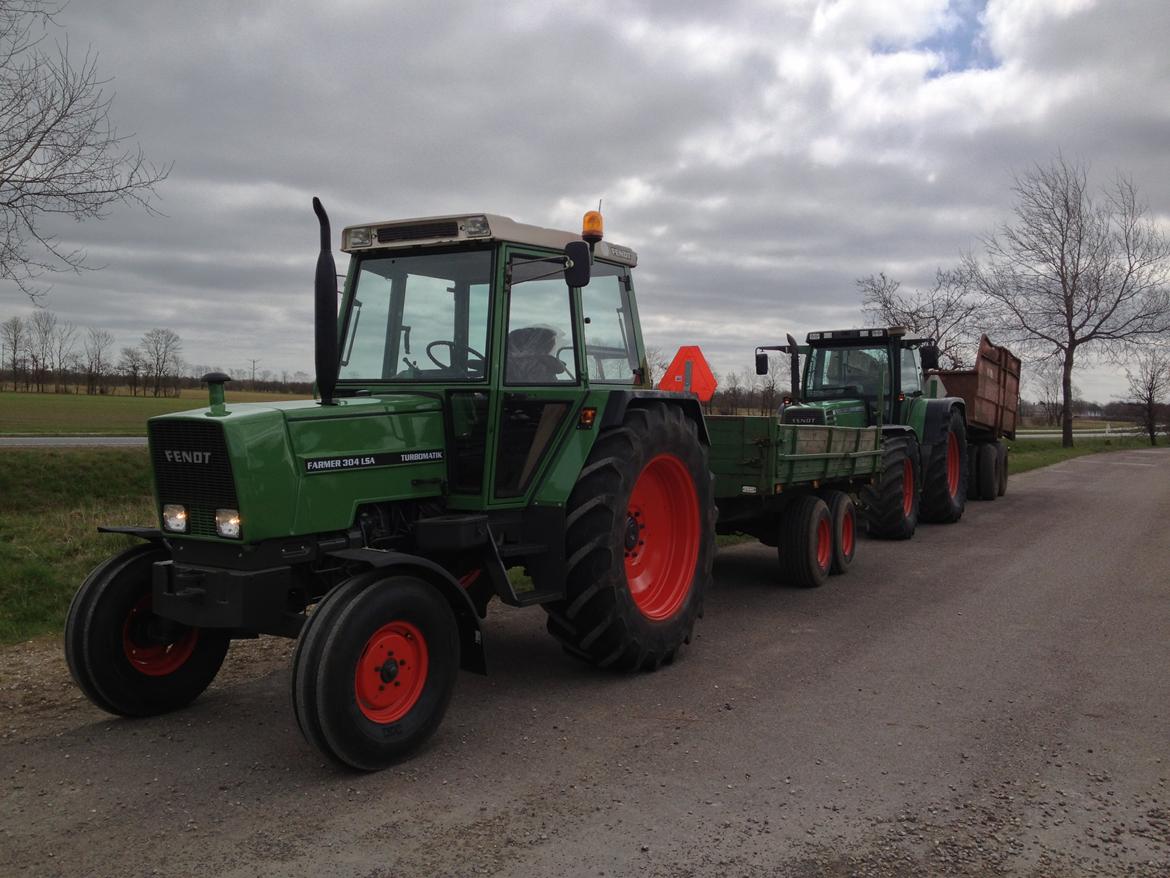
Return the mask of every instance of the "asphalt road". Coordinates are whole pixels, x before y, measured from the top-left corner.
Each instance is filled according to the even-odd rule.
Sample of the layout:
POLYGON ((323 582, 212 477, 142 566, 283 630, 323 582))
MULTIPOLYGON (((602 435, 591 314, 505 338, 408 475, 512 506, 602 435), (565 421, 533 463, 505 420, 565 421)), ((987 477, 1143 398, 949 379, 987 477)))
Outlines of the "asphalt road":
POLYGON ((645 676, 619 677, 593 671, 564 656, 544 632, 541 611, 495 608, 486 623, 491 677, 462 676, 446 723, 425 750, 400 768, 362 776, 329 768, 303 743, 289 710, 286 644, 276 641, 241 644, 209 694, 184 713, 143 721, 110 720, 79 699, 63 670, 57 643, 23 646, 0 653, 0 873, 7 875, 216 875, 801 876, 890 875, 1167 876, 1170 864, 1170 452, 1145 450, 1079 458, 1013 478, 1007 497, 972 505, 959 525, 923 527, 911 543, 862 542, 854 569, 813 592, 775 585, 772 551, 753 543, 724 551, 696 640, 675 665, 645 676))

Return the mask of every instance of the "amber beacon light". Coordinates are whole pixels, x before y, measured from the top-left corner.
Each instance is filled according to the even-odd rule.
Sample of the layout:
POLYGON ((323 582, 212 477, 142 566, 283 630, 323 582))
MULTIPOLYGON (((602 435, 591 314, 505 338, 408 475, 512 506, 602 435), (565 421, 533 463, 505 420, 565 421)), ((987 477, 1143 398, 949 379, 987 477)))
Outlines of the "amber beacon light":
POLYGON ((602 214, 596 210, 592 210, 585 213, 582 222, 582 232, 581 237, 592 245, 600 242, 603 238, 603 230, 604 224, 602 214))

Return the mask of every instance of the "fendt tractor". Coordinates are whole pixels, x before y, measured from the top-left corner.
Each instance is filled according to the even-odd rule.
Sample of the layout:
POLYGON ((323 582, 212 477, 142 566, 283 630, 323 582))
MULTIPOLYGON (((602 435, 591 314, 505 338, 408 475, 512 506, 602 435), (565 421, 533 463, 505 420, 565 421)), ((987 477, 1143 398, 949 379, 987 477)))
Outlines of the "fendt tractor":
POLYGON ((967 499, 992 500, 1007 492, 1008 450, 1003 438, 1015 439, 1021 361, 1005 348, 995 346, 983 335, 973 370, 940 370, 938 349, 932 338, 907 338, 905 328, 893 327, 810 332, 803 347, 789 334, 788 344, 756 348, 757 373, 768 374, 767 350, 790 354, 792 396, 786 399, 779 416, 782 424, 875 426, 881 430, 883 459, 880 478, 859 493, 870 534, 881 538, 904 539, 912 537, 918 522, 954 523, 962 517, 967 499), (805 357, 803 375, 799 364, 802 353, 805 357))
POLYGON ((487 672, 480 622, 492 597, 514 606, 543 605, 549 631, 569 653, 600 666, 633 671, 667 665, 690 638, 712 575, 717 494, 726 495, 724 528, 756 533, 779 549, 783 569, 801 586, 846 569, 854 553, 854 508, 849 496, 873 479, 881 462, 878 428, 780 425, 775 418, 704 420, 696 396, 651 389, 632 284, 635 252, 603 240, 601 214, 589 212, 580 237, 482 213, 355 225, 344 229, 341 249, 351 255, 340 306, 327 216, 314 198, 321 236, 315 287, 316 401, 226 404, 223 373, 208 374, 209 407, 150 419, 148 427, 158 526, 107 528, 145 541, 104 562, 83 582, 69 610, 65 641, 70 673, 94 704, 117 715, 144 716, 176 709, 195 699, 214 679, 232 638, 278 635, 297 638, 291 677, 295 717, 308 742, 340 764, 370 771, 391 764, 423 741, 439 726, 460 669, 487 672))

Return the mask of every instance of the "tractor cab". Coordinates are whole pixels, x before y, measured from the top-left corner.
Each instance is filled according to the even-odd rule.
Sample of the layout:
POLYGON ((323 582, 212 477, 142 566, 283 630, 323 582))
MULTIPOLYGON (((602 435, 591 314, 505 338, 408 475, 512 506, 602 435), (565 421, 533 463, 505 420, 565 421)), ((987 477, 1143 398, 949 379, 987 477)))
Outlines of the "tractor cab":
POLYGON ((937 368, 937 352, 930 339, 905 338, 906 330, 900 327, 809 332, 806 347, 796 348, 795 343, 771 349, 806 355, 797 404, 786 406, 781 416, 788 423, 815 423, 857 427, 885 423, 906 423, 910 405, 925 392, 924 369, 937 368))
POLYGON ((636 264, 635 251, 600 240, 590 248, 572 234, 514 222, 506 217, 482 214, 417 219, 348 227, 343 232, 342 249, 352 255, 340 312, 338 397, 420 395, 439 401, 447 419, 449 504, 453 508, 479 508, 523 502, 537 482, 550 451, 575 424, 590 386, 643 385, 643 350, 633 298, 631 270, 636 264))

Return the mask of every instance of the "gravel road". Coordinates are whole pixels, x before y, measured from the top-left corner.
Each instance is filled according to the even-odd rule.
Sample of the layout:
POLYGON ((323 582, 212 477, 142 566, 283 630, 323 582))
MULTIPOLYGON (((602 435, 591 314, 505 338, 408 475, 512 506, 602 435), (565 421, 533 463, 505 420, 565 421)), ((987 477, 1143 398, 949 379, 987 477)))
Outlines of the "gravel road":
POLYGON ((1151 449, 1080 458, 1014 478, 1005 499, 972 504, 960 525, 922 527, 912 543, 863 542, 851 573, 811 592, 774 585, 775 556, 757 543, 723 550, 697 639, 674 666, 637 678, 600 674, 564 656, 544 632, 541 611, 494 608, 485 625, 492 676, 463 676, 440 733, 412 761, 377 775, 357 775, 326 767, 301 739, 288 707, 288 643, 272 640, 238 644, 212 690, 186 712, 144 721, 111 720, 83 701, 68 680, 56 641, 17 646, 0 652, 0 875, 458 876, 991 876, 1170 875, 1170 452, 1151 449))

